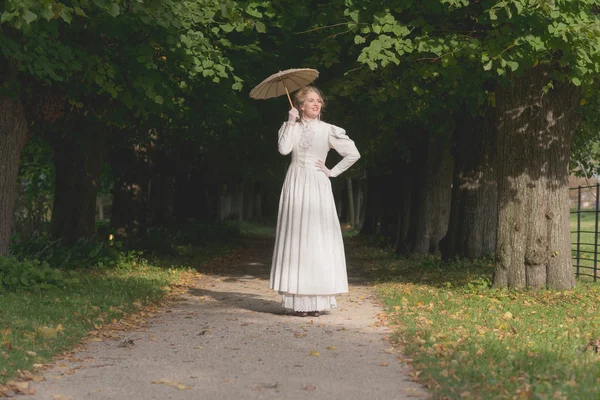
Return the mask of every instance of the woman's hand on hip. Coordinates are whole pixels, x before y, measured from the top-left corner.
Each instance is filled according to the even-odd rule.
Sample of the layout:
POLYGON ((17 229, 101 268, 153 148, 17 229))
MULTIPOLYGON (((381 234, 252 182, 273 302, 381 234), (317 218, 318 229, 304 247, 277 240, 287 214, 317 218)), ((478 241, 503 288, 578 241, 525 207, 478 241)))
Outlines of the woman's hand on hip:
POLYGON ((318 169, 320 169, 328 178, 330 175, 330 169, 328 169, 325 165, 323 161, 319 160, 315 163, 315 164, 318 169))

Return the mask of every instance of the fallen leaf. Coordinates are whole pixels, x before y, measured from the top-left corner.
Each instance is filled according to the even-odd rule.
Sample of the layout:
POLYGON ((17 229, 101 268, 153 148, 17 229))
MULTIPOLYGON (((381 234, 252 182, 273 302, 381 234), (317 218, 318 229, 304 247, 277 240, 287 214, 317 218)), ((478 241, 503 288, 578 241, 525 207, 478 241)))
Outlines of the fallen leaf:
POLYGON ((512 313, 508 312, 506 312, 503 316, 502 318, 505 320, 509 320, 514 318, 513 317, 512 313))
POLYGON ((37 329, 37 331, 42 338, 51 339, 56 338, 59 331, 55 328, 43 327, 37 329))
POLYGON ((389 347, 391 348, 386 348, 384 351, 389 354, 391 354, 395 352, 395 348, 393 347, 389 347))
POLYGON ((71 400, 72 398, 71 396, 67 396, 60 394, 54 394, 50 396, 53 400, 71 400))
POLYGON ((319 352, 315 350, 311 350, 310 355, 311 356, 316 356, 316 357, 320 356, 320 353, 319 352))
POLYGON ((12 391, 8 386, 0 385, 0 396, 9 398, 8 397, 12 394, 12 391))
POLYGON ((25 381, 32 381, 34 377, 32 373, 28 371, 22 371, 18 370, 18 372, 20 380, 25 381))
POLYGON ((28 355, 33 357, 37 356, 37 353, 32 351, 27 351, 26 354, 28 354, 28 355))
POLYGON ((6 384, 8 387, 18 394, 31 395, 35 394, 35 389, 29 387, 29 382, 25 382, 7 381, 6 384))
POLYGON ((165 384, 165 385, 177 388, 181 390, 192 389, 192 387, 191 386, 187 386, 175 381, 166 379, 159 379, 161 380, 152 381, 152 384, 165 384))
POLYGON ((336 350, 338 349, 334 346, 327 346, 327 349, 330 350, 336 350))
POLYGON ((382 362, 378 365, 386 367, 389 365, 387 362, 382 362))

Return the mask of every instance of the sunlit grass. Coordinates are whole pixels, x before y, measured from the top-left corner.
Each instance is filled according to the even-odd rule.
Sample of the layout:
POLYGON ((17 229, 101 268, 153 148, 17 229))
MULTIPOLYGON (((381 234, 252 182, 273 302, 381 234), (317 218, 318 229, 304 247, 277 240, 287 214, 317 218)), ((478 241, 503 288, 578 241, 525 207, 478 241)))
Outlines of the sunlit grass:
POLYGON ((462 260, 446 263, 433 258, 400 258, 386 251, 371 247, 364 240, 356 239, 351 248, 351 256, 366 260, 366 271, 377 283, 376 287, 385 306, 397 341, 404 345, 406 356, 416 371, 414 375, 431 389, 435 398, 448 399, 470 398, 483 399, 523 398, 546 399, 596 399, 600 394, 600 356, 590 350, 582 351, 591 338, 600 338, 600 285, 580 282, 575 290, 563 292, 543 291, 538 292, 497 290, 490 287, 493 270, 491 261, 466 262, 462 260))

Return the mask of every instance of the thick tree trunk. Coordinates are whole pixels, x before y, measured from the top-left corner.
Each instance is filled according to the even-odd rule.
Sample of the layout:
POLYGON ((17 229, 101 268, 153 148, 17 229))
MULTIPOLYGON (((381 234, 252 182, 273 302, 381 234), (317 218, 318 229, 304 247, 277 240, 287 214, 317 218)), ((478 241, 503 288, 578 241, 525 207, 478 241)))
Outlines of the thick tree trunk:
POLYGON ((87 132, 82 120, 77 127, 77 134, 56 135, 51 138, 56 174, 55 193, 50 232, 53 237, 62 239, 64 244, 75 244, 79 238, 91 239, 95 230, 95 218, 96 202, 99 186, 99 180, 104 152, 104 144, 101 135, 87 132))
POLYGON ((494 287, 570 289, 575 285, 571 256, 568 186, 569 164, 572 136, 578 122, 577 110, 580 99, 580 91, 572 85, 561 85, 545 94, 542 89, 549 81, 542 67, 531 69, 523 78, 514 78, 510 86, 496 89, 499 175, 498 182, 498 195, 499 209, 496 252, 497 262, 494 280, 494 287))
POLYGON ((13 221, 14 204, 17 190, 17 177, 21 152, 28 135, 28 122, 26 118, 23 106, 19 100, 7 97, 0 96, 0 256, 4 256, 8 254, 8 249, 12 229, 13 221))
POLYGON ((452 186, 453 160, 450 141, 444 138, 437 138, 429 141, 420 179, 419 202, 414 203, 417 207, 416 211, 414 245, 413 252, 421 254, 439 254, 439 243, 446 234, 448 228, 452 186))
POLYGON ((491 124, 492 111, 487 117, 471 118, 467 112, 463 112, 457 119, 454 156, 455 161, 450 220, 448 232, 441 244, 443 258, 448 259, 456 256, 472 259, 481 258, 494 252, 496 243, 497 207, 497 194, 495 134, 491 124))

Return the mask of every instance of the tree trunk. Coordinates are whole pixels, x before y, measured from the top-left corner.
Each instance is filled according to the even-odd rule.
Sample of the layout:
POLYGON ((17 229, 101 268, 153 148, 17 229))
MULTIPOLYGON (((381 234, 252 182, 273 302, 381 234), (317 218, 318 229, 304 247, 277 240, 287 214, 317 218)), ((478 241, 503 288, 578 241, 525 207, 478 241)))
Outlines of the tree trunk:
POLYGON ((364 210, 363 202, 364 196, 364 183, 362 179, 357 179, 357 187, 355 195, 355 229, 360 230, 362 226, 364 210))
POLYGON ((148 196, 150 180, 151 162, 151 146, 144 147, 124 144, 113 148, 110 155, 111 167, 114 177, 112 210, 111 217, 111 225, 121 236, 137 235, 145 231, 147 226, 148 208, 148 196))
POLYGON ((63 243, 71 245, 76 243, 80 237, 89 239, 93 236, 95 228, 95 221, 96 199, 98 192, 104 146, 101 135, 87 132, 82 120, 77 127, 77 134, 54 135, 51 139, 56 173, 55 193, 50 232, 53 237, 62 239, 63 243))
POLYGON ((414 189, 417 183, 414 175, 418 170, 411 168, 412 164, 404 165, 399 181, 400 189, 400 195, 398 207, 398 218, 399 222, 395 240, 395 251, 399 254, 408 254, 412 252, 414 239, 410 237, 411 230, 410 232, 412 218, 411 217, 413 209, 413 195, 415 191, 414 189))
POLYGON ((374 235, 377 231, 377 214, 379 209, 380 191, 380 187, 378 184, 379 178, 372 173, 367 172, 367 186, 365 204, 364 221, 360 233, 363 235, 374 235))
POLYGON ((243 216, 243 220, 248 221, 254 219, 254 210, 255 190, 255 186, 253 182, 247 182, 243 184, 244 189, 243 216))
POLYGON ((19 100, 3 96, 0 96, 0 256, 6 256, 8 253, 8 247, 10 242, 13 220, 14 205, 17 191, 17 177, 21 152, 28 136, 28 122, 26 118, 23 106, 19 100))
POLYGON ((348 221, 346 221, 350 224, 351 228, 355 228, 356 224, 355 219, 355 213, 354 194, 352 178, 348 177, 346 178, 347 188, 347 197, 348 205, 347 209, 348 221))
POLYGON ((539 67, 528 71, 524 77, 512 79, 512 85, 496 89, 499 175, 498 180, 498 193, 499 211, 497 233, 497 262, 494 279, 494 286, 504 288, 548 288, 561 290, 572 288, 575 283, 571 257, 570 229, 568 195, 569 162, 572 137, 578 122, 577 110, 580 99, 580 91, 572 85, 559 85, 547 93, 542 90, 549 80, 544 70, 539 67))
POLYGON ((420 179, 419 202, 414 202, 417 206, 415 224, 415 238, 413 252, 421 254, 439 254, 439 243, 446 234, 448 228, 452 187, 452 178, 453 162, 450 141, 444 138, 437 138, 429 141, 420 179))
POLYGON ((441 244, 443 258, 448 259, 456 256, 472 259, 484 257, 494 252, 496 243, 497 207, 497 194, 495 134, 491 122, 492 112, 486 117, 473 118, 468 115, 468 111, 463 111, 457 119, 456 142, 454 153, 455 163, 452 196, 452 204, 448 232, 441 244))

